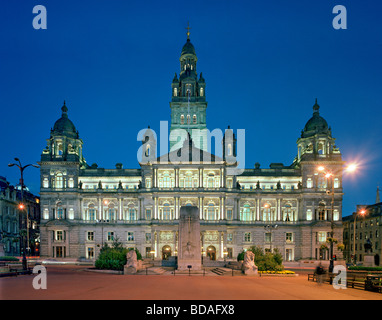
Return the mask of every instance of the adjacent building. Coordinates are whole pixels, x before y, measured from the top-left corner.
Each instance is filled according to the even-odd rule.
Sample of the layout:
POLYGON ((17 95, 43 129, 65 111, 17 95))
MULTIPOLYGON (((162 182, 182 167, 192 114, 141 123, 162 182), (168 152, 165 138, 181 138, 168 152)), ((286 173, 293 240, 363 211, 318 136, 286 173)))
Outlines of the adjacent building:
POLYGON ((344 257, 347 263, 362 264, 366 253, 365 244, 370 242, 371 246, 371 254, 374 255, 374 264, 379 267, 380 261, 382 244, 380 235, 382 230, 382 202, 380 202, 379 189, 377 189, 377 195, 376 199, 377 203, 370 205, 357 205, 356 212, 349 216, 343 217, 343 241, 345 246, 344 253, 344 257))
POLYGON ((20 256, 24 247, 23 242, 23 236, 25 236, 27 247, 26 254, 29 256, 39 256, 40 238, 39 226, 40 220, 40 198, 31 193, 28 188, 24 185, 23 202, 21 198, 21 185, 12 186, 4 177, 0 176, 0 244, 4 250, 0 250, 5 256, 20 256), (22 201, 24 208, 20 211, 19 205, 22 201), (28 219, 28 228, 26 227, 28 219))
POLYGON ((177 255, 179 213, 181 207, 190 205, 199 207, 201 237, 203 261, 235 259, 240 251, 256 244, 266 250, 279 249, 286 261, 329 259, 328 252, 323 246, 333 229, 335 238, 342 243, 342 170, 344 163, 327 122, 320 114, 320 107, 316 101, 313 107, 313 115, 307 122, 297 140, 296 155, 289 165, 274 162, 267 168, 263 168, 257 163, 237 174, 237 137, 230 127, 225 130, 222 140, 222 155, 211 154, 208 147, 206 82, 202 75, 197 73, 197 55, 188 33, 186 42, 181 51, 179 77, 176 73, 172 82, 170 144, 170 153, 157 155, 155 134, 149 127, 143 135, 139 168, 125 169, 119 162, 114 169, 99 168, 95 165, 89 166, 83 155, 84 144, 75 126, 68 116, 68 108, 65 103, 62 107, 62 117, 55 122, 41 156, 41 255, 45 257, 95 259, 103 245, 117 239, 127 247, 138 248, 144 257, 160 260, 165 260, 177 255), (328 180, 322 171, 316 169, 323 166, 332 173, 332 179, 328 180), (332 209, 331 198, 326 191, 334 186, 334 204, 332 209))

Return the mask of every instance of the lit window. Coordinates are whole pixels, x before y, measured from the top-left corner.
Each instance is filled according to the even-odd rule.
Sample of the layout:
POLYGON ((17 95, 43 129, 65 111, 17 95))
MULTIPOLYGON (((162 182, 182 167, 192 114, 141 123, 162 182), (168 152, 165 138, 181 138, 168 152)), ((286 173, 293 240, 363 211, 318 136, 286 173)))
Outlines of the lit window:
POLYGON ((193 115, 193 124, 196 124, 197 123, 197 119, 196 115, 193 115))
POLYGON ((242 221, 251 221, 251 212, 249 204, 245 204, 243 208, 242 217, 242 221))
POLYGON ((134 241, 134 233, 132 232, 128 232, 127 235, 127 241, 131 241, 130 242, 134 241))
POLYGON ((210 203, 208 206, 208 220, 215 220, 215 207, 213 203, 210 203))
POLYGON ((306 213, 306 219, 307 221, 311 221, 312 219, 312 210, 310 209, 308 209, 306 213))
POLYGON ((57 173, 55 179, 55 187, 58 188, 63 188, 63 177, 62 173, 57 173))
POLYGON ((282 220, 289 222, 289 221, 293 221, 291 205, 287 204, 286 206, 285 204, 284 213, 284 219, 282 220))
POLYGON ((164 203, 163 212, 163 220, 170 220, 171 215, 170 206, 167 202, 165 205, 164 203))
POLYGON ((146 212, 146 220, 151 220, 151 209, 146 209, 145 214, 146 212))
POLYGON ((63 231, 59 231, 61 230, 57 231, 56 232, 56 240, 58 241, 62 241, 63 239, 63 231))
POLYGON ((90 231, 92 232, 87 232, 87 240, 90 241, 94 241, 94 232, 90 231))
POLYGON ((184 115, 181 115, 180 120, 181 124, 184 124, 184 115))

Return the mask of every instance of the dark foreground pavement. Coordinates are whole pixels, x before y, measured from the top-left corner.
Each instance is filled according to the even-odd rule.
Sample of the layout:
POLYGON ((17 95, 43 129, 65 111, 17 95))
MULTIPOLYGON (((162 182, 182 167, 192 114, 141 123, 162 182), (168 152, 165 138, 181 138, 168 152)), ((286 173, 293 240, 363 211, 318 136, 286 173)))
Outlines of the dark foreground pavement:
POLYGON ((82 266, 66 266, 47 266, 47 289, 34 289, 32 284, 33 278, 37 275, 28 275, 6 278, 0 278, 0 299, 5 300, 382 300, 382 294, 356 289, 334 289, 330 284, 318 284, 307 280, 307 273, 303 272, 297 277, 282 277, 208 276, 204 277, 199 275, 123 275, 89 272, 82 266))

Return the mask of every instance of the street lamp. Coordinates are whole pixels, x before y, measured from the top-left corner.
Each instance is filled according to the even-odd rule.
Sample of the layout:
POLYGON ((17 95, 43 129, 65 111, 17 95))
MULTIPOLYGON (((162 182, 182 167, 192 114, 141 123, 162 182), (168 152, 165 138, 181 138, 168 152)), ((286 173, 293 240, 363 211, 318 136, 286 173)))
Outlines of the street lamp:
MULTIPOLYGON (((23 196, 24 184, 23 173, 26 168, 30 166, 32 166, 36 168, 39 168, 39 166, 35 164, 29 164, 24 166, 23 167, 19 158, 14 158, 14 160, 19 163, 11 163, 7 165, 10 167, 17 166, 20 170, 21 177, 20 181, 21 187, 21 200, 18 206, 18 209, 20 210, 20 214, 25 208, 24 200, 23 196)), ((27 270, 26 249, 25 239, 24 237, 23 246, 23 261, 22 259, 23 270, 27 270)), ((29 219, 28 212, 26 212, 26 225, 27 239, 28 251, 29 249, 29 219)))
POLYGON ((353 256, 354 266, 356 263, 355 246, 355 242, 356 238, 355 233, 356 235, 356 219, 357 215, 359 215, 363 217, 366 215, 366 210, 364 209, 362 209, 358 211, 360 212, 355 212, 354 214, 354 218, 353 235, 353 256))
POLYGON ((264 227, 265 231, 271 234, 270 245, 270 251, 272 254, 272 229, 277 229, 278 227, 278 225, 267 225, 265 226, 264 227))
POLYGON ((334 232, 333 228, 334 224, 334 197, 335 193, 334 188, 334 175, 340 173, 342 170, 346 172, 353 172, 357 169, 357 165, 355 164, 351 164, 347 166, 348 167, 337 169, 339 170, 331 171, 326 169, 325 166, 321 165, 317 167, 318 171, 324 174, 325 177, 328 181, 330 178, 331 186, 331 190, 327 190, 326 193, 331 196, 331 231, 330 252, 330 257, 329 272, 332 272, 334 268, 333 253, 333 240, 334 232))

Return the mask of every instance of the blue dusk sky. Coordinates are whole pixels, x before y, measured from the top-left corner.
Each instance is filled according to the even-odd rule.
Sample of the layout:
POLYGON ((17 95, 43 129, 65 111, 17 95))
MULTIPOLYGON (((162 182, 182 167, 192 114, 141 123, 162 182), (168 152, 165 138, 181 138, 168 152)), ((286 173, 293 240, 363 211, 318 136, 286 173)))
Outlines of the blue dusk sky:
MULTIPOLYGON (((65 99, 69 115, 84 142, 83 153, 88 164, 97 163, 99 167, 112 168, 120 161, 125 168, 138 168, 137 151, 141 144, 137 139, 138 132, 149 125, 159 133, 160 121, 170 121, 171 82, 176 71, 179 75, 179 59, 182 47, 186 41, 186 28, 188 20, 191 28, 191 41, 195 46, 198 59, 197 71, 206 79, 207 129, 245 129, 245 168, 252 168, 257 161, 263 169, 275 162, 290 165, 297 154, 296 142, 313 112, 312 108, 317 97, 321 114, 327 120, 345 161, 359 163, 358 173, 344 177, 343 216, 351 214, 358 204, 375 204, 377 186, 382 183, 381 113, 382 93, 382 42, 381 1, 307 1, 303 0, 247 1, 206 0, 202 1, 115 1, 84 1, 6 0, 1 3, 0 36, 0 101, 1 105, 0 174, 13 184, 18 183, 19 171, 6 165, 18 156, 24 164, 38 162, 55 121, 61 116, 61 107, 65 99), (45 5, 47 12, 47 30, 35 30, 31 24, 35 15, 32 11, 35 5, 45 5), (336 15, 332 11, 337 4, 347 8, 347 29, 336 30, 331 23, 336 15)), ((39 193, 39 169, 29 168, 25 172, 25 184, 35 193, 39 193)))

